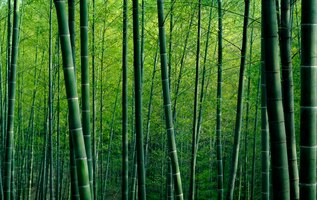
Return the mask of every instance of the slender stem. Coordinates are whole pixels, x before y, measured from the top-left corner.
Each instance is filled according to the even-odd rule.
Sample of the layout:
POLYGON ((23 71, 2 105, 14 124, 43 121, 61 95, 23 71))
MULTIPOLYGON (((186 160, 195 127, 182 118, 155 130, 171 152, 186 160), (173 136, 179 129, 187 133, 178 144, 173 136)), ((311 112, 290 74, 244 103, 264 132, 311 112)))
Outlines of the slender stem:
POLYGON ((8 102, 7 125, 6 148, 4 167, 4 176, 3 174, 4 182, 4 200, 10 200, 13 195, 11 189, 11 185, 14 181, 12 177, 13 177, 12 170, 14 166, 13 162, 14 150, 14 110, 15 106, 16 86, 16 72, 18 55, 19 39, 19 27, 18 29, 19 21, 19 0, 14 0, 13 28, 12 43, 12 50, 10 66, 11 71, 9 80, 8 95, 8 102))
POLYGON ((133 0, 133 33, 134 55, 134 70, 135 104, 135 112, 136 134, 136 147, 137 151, 138 171, 138 196, 139 200, 146 200, 146 187, 145 178, 144 155, 143 132, 142 104, 142 70, 140 49, 139 26, 139 11, 138 7, 139 5, 138 0, 133 0))
POLYGON ((183 195, 181 177, 178 160, 176 145, 174 129, 173 120, 173 115, 171 109, 171 101, 169 89, 169 83, 167 63, 166 48, 166 40, 164 22, 164 4, 163 0, 157 0, 158 14, 159 37, 160 45, 161 70, 163 94, 166 128, 168 140, 168 144, 169 154, 171 160, 174 182, 176 199, 181 200, 184 198, 183 195))
POLYGON ((223 35, 222 30, 222 0, 218 0, 218 68, 217 89, 217 101, 216 122, 216 135, 217 157, 217 184, 218 196, 218 200, 222 200, 223 198, 223 170, 222 141, 222 120, 221 116, 222 110, 222 56, 222 47, 222 39, 223 35))
POLYGON ((129 171, 128 164, 128 110, 128 0, 124 0, 123 3, 123 27, 122 60, 122 200, 128 200, 128 169, 129 171))

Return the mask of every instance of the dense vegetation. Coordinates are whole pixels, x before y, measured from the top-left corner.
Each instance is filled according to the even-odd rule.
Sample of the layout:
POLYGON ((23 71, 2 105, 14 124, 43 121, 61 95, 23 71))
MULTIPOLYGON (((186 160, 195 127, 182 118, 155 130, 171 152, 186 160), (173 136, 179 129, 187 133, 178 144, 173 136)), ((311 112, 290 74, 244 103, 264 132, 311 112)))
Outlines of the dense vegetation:
POLYGON ((0 194, 0 199, 10 200, 23 199, 177 199, 316 199, 316 176, 317 38, 317 0, 294 1, 290 0, 236 0, 158 1, 72 0, 1 0, 0 5, 0 194))

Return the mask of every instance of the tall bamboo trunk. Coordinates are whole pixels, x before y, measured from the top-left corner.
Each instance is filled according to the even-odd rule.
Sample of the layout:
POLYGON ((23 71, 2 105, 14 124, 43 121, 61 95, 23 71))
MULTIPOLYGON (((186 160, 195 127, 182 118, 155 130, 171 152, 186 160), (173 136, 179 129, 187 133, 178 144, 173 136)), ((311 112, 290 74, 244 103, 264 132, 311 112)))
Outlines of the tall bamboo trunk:
POLYGON ((146 126, 146 132, 144 153, 145 159, 145 167, 147 167, 148 161, 148 152, 150 136, 150 129, 151 121, 152 105, 154 89, 154 82, 156 71, 157 63, 158 51, 158 47, 157 47, 154 58, 153 70, 152 75, 151 83, 150 96, 148 107, 147 121, 146 126))
POLYGON ((244 22, 243 29, 243 35, 241 53, 240 71, 239 80, 238 92, 237 109, 235 126, 234 139, 234 144, 232 152, 232 158, 230 174, 228 185, 228 189, 226 199, 228 199, 226 200, 233 199, 234 188, 235 186, 236 172, 237 174, 239 156, 240 142, 241 128, 242 120, 243 104, 242 100, 244 92, 244 83, 245 63, 246 59, 247 39, 247 33, 248 27, 250 0, 245 0, 244 22))
POLYGON ((81 54, 81 85, 82 95, 81 99, 82 109, 82 124, 84 139, 88 165, 89 181, 91 190, 91 198, 94 199, 93 192, 92 187, 93 189, 93 168, 91 146, 90 122, 90 96, 89 73, 89 68, 88 45, 88 0, 80 0, 80 32, 81 54))
POLYGON ((191 170, 190 179, 189 196, 189 200, 194 200, 195 198, 195 185, 196 173, 195 173, 197 154, 197 136, 198 122, 197 118, 198 102, 199 81, 199 77, 200 57, 200 50, 201 24, 201 0, 199 0, 198 5, 198 19, 197 34, 197 38, 196 59, 196 68, 195 72, 196 72, 195 79, 195 83, 194 104, 193 118, 192 137, 192 148, 191 159, 191 163, 190 172, 191 170))
POLYGON ((60 37, 63 62, 63 67, 67 98, 68 99, 69 117, 69 127, 71 136, 74 146, 74 151, 77 171, 79 192, 80 194, 80 198, 87 200, 91 199, 90 185, 89 180, 88 168, 86 152, 84 139, 81 122, 79 105, 75 77, 73 62, 73 57, 71 47, 71 42, 69 32, 69 28, 67 19, 66 14, 66 8, 65 1, 54 0, 56 8, 59 30, 60 37))
POLYGON ((218 200, 222 200, 224 191, 223 186, 224 183, 223 178, 224 180, 223 171, 223 158, 222 151, 223 153, 222 146, 222 122, 221 118, 222 108, 222 56, 222 39, 223 35, 222 30, 222 0, 218 0, 218 67, 217 88, 217 101, 216 122, 216 135, 217 157, 217 184, 218 196, 218 200))
MULTIPOLYGON (((268 125, 267 106, 267 99, 266 82, 266 78, 264 54, 264 41, 263 28, 261 28, 261 172, 262 176, 261 199, 264 200, 269 200, 270 198, 270 175, 269 171, 270 165, 270 159, 269 138, 269 129, 268 125)), ((263 22, 263 12, 262 15, 262 26, 264 25, 263 22)))
POLYGON ((296 146, 295 124, 294 117, 294 97, 292 65, 291 50, 290 13, 290 0, 281 0, 281 15, 280 38, 280 50, 282 69, 282 84, 283 106, 285 118, 285 124, 287 144, 288 162, 289 167, 290 185, 290 193, 291 199, 299 199, 299 180, 297 163, 296 146))
POLYGON ((57 36, 56 43, 56 50, 55 48, 56 56, 55 54, 56 59, 55 64, 55 70, 57 74, 57 103, 56 107, 57 113, 56 122, 57 136, 56 147, 57 151, 56 162, 56 175, 57 173, 56 180, 56 199, 59 200, 61 199, 62 177, 63 177, 61 171, 62 171, 61 164, 61 155, 60 136, 61 136, 60 131, 61 127, 60 129, 60 75, 59 50, 59 39, 57 36))
POLYGON ((4 103, 4 107, 3 116, 4 114, 3 121, 3 125, 4 123, 3 130, 2 129, 4 137, 5 135, 5 140, 7 140, 7 135, 8 111, 8 105, 9 85, 10 77, 11 57, 11 47, 12 27, 11 17, 12 11, 12 5, 11 0, 8 0, 7 2, 8 6, 7 23, 7 40, 6 59, 6 79, 4 103))
POLYGON ((96 17, 95 4, 95 0, 92 0, 93 7, 92 32, 92 97, 92 146, 92 150, 93 170, 93 196, 97 198, 97 153, 96 146, 97 148, 96 139, 96 90, 96 75, 95 56, 95 21, 96 17))
POLYGON ((18 29, 19 21, 19 4, 18 0, 15 0, 14 3, 13 26, 12 45, 12 49, 10 67, 11 71, 9 80, 8 95, 8 102, 7 125, 6 148, 5 154, 4 171, 4 200, 10 200, 12 195, 11 192, 11 185, 14 180, 12 180, 12 169, 13 165, 14 139, 14 109, 15 105, 16 87, 16 72, 18 55, 19 35, 19 27, 18 29))
POLYGON ((53 5, 52 0, 50 0, 50 7, 49 26, 50 26, 49 33, 49 98, 48 102, 49 112, 49 153, 50 159, 49 157, 50 163, 49 162, 50 170, 50 182, 49 180, 50 186, 49 184, 50 190, 50 199, 53 200, 54 198, 54 191, 53 186, 54 188, 53 179, 53 162, 54 164, 53 157, 53 81, 52 72, 53 74, 52 58, 53 54, 52 49, 52 28, 53 30, 52 23, 52 7, 53 5))
POLYGON ((284 121, 284 113, 283 109, 280 76, 280 69, 278 53, 278 27, 276 15, 276 4, 272 1, 262 0, 263 26, 264 54, 266 82, 270 84, 266 87, 267 95, 267 109, 270 133, 270 137, 272 168, 272 179, 273 199, 290 199, 290 193, 288 163, 287 149, 285 128, 284 121))
POLYGON ((169 83, 167 63, 166 48, 166 40, 164 22, 164 2, 161 0, 157 0, 158 14, 159 38, 160 43, 160 47, 161 69, 162 83, 163 93, 164 107, 166 124, 168 143, 169 155, 171 160, 175 191, 177 200, 181 200, 184 198, 183 195, 181 177, 178 160, 176 145, 174 129, 173 120, 173 116, 171 108, 171 101, 169 89, 169 83))
MULTIPOLYGON (((75 1, 73 0, 68 0, 68 19, 70 36, 72 53, 72 57, 74 69, 75 79, 75 84, 76 82, 76 38, 75 19, 75 12, 76 14, 75 1)), ((69 134, 70 140, 69 138, 70 147, 69 152, 70 150, 70 168, 71 188, 71 197, 74 199, 78 199, 79 197, 78 181, 77 176, 76 161, 75 163, 74 156, 73 142, 71 139, 71 135, 69 134)))
POLYGON ((316 33, 317 29, 317 10, 316 12, 317 4, 317 0, 308 0, 302 1, 301 28, 301 43, 302 41, 301 50, 301 65, 300 69, 301 73, 301 96, 300 119, 300 156, 301 154, 300 163, 300 199, 305 199, 309 200, 316 199, 316 148, 317 142, 316 137, 317 127, 316 123, 317 117, 316 113, 317 105, 317 94, 316 90, 317 84, 317 50, 316 52, 317 44, 317 37, 316 33))
POLYGON ((123 32, 122 55, 122 200, 128 200, 128 169, 129 171, 128 164, 128 31, 128 2, 129 1, 125 0, 123 2, 123 32))
POLYGON ((144 155, 143 132, 142 104, 142 71, 140 47, 139 20, 139 11, 138 7, 139 5, 138 0, 133 0, 133 35, 134 57, 134 70, 135 104, 135 112, 136 134, 136 139, 137 159, 138 163, 137 167, 138 171, 138 196, 139 200, 146 200, 146 187, 145 178, 144 155))

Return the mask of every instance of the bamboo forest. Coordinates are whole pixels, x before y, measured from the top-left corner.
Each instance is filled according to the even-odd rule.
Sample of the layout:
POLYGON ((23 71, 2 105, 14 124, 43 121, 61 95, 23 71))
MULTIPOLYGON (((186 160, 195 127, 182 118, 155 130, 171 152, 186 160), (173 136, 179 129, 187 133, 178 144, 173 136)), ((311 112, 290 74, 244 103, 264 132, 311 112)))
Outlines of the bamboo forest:
POLYGON ((163 200, 205 200, 210 199, 229 200, 316 200, 317 144, 317 0, 79 0, 0 0, 0 200, 163 200))

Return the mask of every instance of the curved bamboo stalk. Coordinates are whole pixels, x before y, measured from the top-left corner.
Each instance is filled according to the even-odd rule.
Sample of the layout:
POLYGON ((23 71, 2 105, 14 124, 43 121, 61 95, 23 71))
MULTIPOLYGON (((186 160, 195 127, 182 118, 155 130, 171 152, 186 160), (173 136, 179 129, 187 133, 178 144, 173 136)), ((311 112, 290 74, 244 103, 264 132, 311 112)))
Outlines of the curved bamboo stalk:
POLYGON ((169 89, 168 74, 167 62, 166 49, 166 40, 164 22, 164 2, 161 0, 157 0, 158 14, 159 35, 160 47, 161 69, 162 82, 164 106, 165 113, 166 125, 168 140, 168 144, 169 154, 171 161, 173 174, 175 191, 176 199, 181 200, 183 199, 183 195, 181 177, 178 160, 174 130, 173 121, 173 117, 171 109, 171 102, 169 89))
MULTIPOLYGON (((75 19, 75 12, 76 14, 75 1, 73 0, 68 0, 68 19, 70 36, 72 52, 72 56, 74 69, 75 79, 75 83, 77 82, 76 77, 76 38, 75 19)), ((71 136, 68 137, 70 137, 69 141, 70 145, 70 150, 69 148, 70 154, 70 164, 71 184, 71 197, 74 199, 78 199, 79 197, 78 181, 77 176, 76 162, 75 161, 74 156, 73 141, 71 140, 71 136)))
POLYGON ((73 59, 71 47, 71 42, 69 32, 69 28, 66 15, 66 6, 64 0, 54 0, 56 8, 59 30, 60 37, 63 62, 63 67, 65 83, 68 102, 69 114, 69 127, 71 136, 74 146, 74 151, 77 171, 79 194, 80 192, 80 198, 87 200, 91 199, 90 185, 89 180, 88 168, 86 152, 83 134, 80 117, 80 112, 76 84, 75 80, 75 76, 73 64, 73 59))

